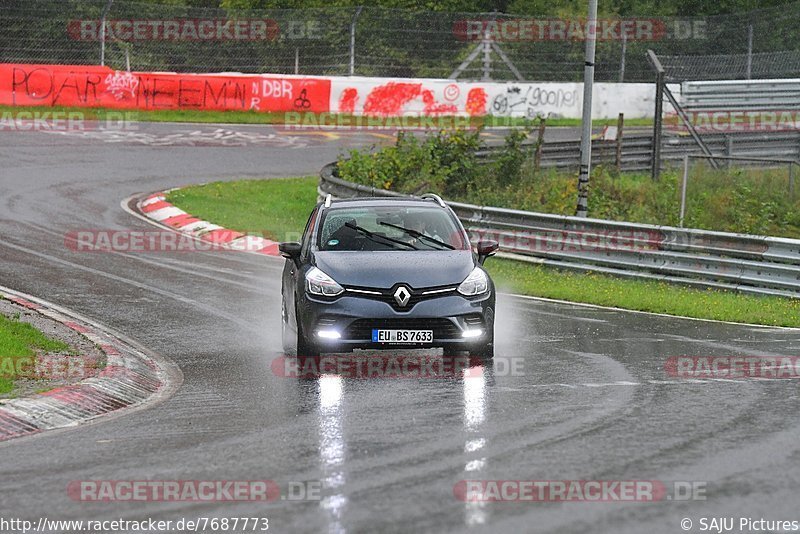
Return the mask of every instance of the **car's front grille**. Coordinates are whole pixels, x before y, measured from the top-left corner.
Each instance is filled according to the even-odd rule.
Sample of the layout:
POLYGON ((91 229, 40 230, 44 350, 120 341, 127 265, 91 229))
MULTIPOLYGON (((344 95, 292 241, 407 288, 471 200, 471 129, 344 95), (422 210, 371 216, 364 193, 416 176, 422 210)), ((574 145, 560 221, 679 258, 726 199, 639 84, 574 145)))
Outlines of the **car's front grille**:
POLYGON ((409 300, 405 306, 401 306, 396 300, 394 295, 398 288, 401 284, 397 284, 389 289, 384 289, 360 287, 347 287, 346 290, 351 296, 384 302, 392 306, 395 310, 402 311, 408 311, 421 301, 451 295, 456 295, 456 285, 431 287, 416 289, 412 288, 408 285, 404 285, 408 290, 410 294, 409 300))
POLYGON ((360 319, 353 321, 345 331, 344 337, 347 339, 368 340, 372 338, 372 329, 398 330, 433 330, 433 340, 457 338, 461 336, 461 329, 450 320, 443 318, 392 318, 388 319, 360 319))

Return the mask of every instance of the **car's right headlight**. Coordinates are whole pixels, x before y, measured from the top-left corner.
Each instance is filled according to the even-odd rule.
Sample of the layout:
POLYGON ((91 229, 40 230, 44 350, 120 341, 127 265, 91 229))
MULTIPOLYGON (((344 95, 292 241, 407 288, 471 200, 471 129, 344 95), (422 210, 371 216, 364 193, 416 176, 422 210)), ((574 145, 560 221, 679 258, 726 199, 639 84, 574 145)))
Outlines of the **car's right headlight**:
POLYGON ((306 285, 307 292, 314 295, 331 297, 338 295, 345 290, 332 278, 316 267, 312 267, 305 275, 306 285))
POLYGON ((464 280, 458 287, 457 291, 463 295, 468 296, 476 296, 487 292, 489 287, 489 282, 486 274, 480 267, 475 267, 471 273, 464 280))

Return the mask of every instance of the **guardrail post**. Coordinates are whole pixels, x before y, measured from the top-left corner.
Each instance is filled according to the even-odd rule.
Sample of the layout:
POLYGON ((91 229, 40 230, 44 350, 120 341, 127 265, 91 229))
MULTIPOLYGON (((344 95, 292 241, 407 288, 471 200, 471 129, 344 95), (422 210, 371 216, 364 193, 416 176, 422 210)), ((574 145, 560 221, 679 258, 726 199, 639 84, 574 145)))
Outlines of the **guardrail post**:
POLYGON ((622 167, 622 153, 623 149, 622 145, 623 139, 624 113, 619 113, 618 118, 616 140, 616 155, 615 160, 616 170, 618 174, 621 173, 622 167))
MULTIPOLYGON (((729 157, 733 156, 733 138, 729 135, 725 135, 725 155, 729 157)), ((726 168, 730 168, 730 160, 726 160, 726 168)))
POLYGON ((543 149, 546 124, 546 118, 541 116, 539 126, 536 146, 534 160, 534 168, 536 173, 538 173, 540 169, 541 160, 543 149))

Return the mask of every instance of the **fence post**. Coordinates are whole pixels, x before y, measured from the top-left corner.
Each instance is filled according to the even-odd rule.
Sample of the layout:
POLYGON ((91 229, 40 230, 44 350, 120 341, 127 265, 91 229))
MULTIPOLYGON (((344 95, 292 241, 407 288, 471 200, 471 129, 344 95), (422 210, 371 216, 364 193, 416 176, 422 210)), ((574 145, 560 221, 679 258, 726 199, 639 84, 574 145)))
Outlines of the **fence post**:
POLYGON ((491 47, 491 38, 489 30, 487 29, 484 34, 482 43, 483 57, 483 62, 482 81, 490 81, 492 68, 491 67, 492 60, 491 55, 492 48, 491 47))
POLYGON ((545 132, 546 122, 546 118, 541 116, 539 125, 538 134, 536 148, 534 159, 534 164, 535 172, 538 173, 540 169, 540 166, 543 149, 545 132))
POLYGON ((622 153, 623 149, 622 145, 623 141, 624 113, 619 113, 618 118, 616 140, 616 154, 615 161, 617 173, 621 173, 622 167, 622 153))
POLYGON ((752 69, 753 43, 753 26, 751 22, 748 26, 747 58, 746 71, 746 77, 748 80, 751 79, 752 69))
POLYGON ((680 210, 679 227, 683 228, 684 224, 684 220, 686 203, 686 193, 688 180, 689 164, 689 154, 684 155, 683 162, 683 175, 681 191, 681 199, 680 210))
POLYGON ((364 6, 358 6, 355 12, 351 22, 350 31, 350 54, 349 75, 352 76, 354 75, 355 63, 355 39, 356 23, 359 16, 364 6))
POLYGON ((100 40, 100 65, 105 67, 105 51, 106 19, 107 15, 110 10, 113 0, 108 0, 102 11, 101 16, 101 22, 100 29, 101 33, 100 40))

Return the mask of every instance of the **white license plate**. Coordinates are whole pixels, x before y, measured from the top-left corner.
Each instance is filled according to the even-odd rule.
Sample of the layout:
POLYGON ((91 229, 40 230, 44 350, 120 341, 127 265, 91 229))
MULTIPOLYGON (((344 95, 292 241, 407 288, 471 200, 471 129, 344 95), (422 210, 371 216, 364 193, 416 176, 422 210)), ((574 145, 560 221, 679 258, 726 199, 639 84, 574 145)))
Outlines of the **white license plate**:
POLYGON ((433 330, 399 330, 377 329, 372 329, 372 341, 378 343, 433 343, 433 330))

